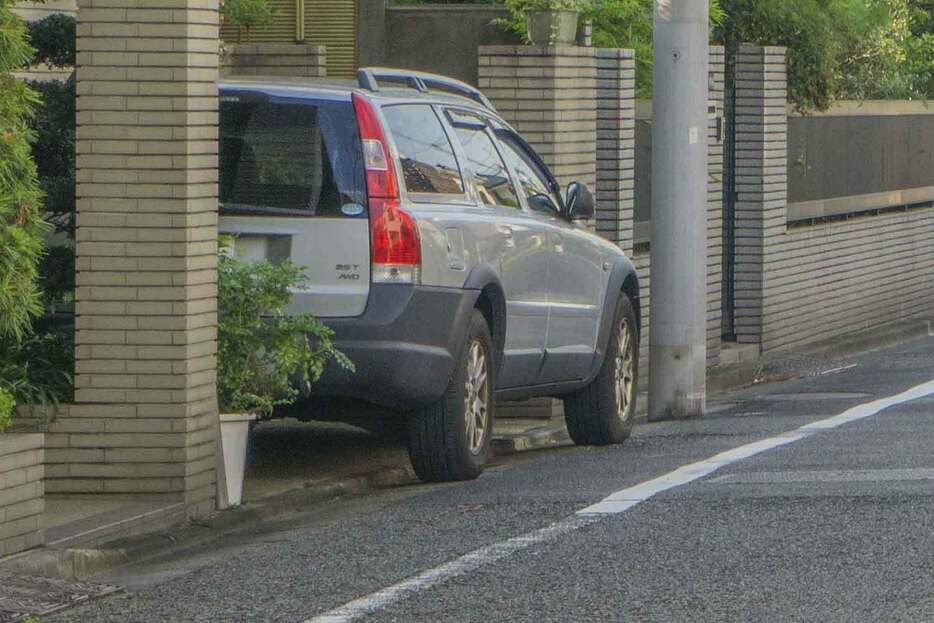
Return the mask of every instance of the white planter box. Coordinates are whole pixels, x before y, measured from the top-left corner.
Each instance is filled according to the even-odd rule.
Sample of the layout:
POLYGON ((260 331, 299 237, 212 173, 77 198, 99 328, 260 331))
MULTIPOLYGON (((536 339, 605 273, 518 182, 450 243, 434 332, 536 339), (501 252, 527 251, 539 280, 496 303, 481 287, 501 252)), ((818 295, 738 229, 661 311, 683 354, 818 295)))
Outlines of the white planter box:
POLYGON ((40 433, 0 433, 0 557, 19 552, 40 545, 42 532, 41 517, 44 508, 44 465, 44 435, 40 433))
POLYGON ((242 492, 246 461, 247 447, 250 425, 256 419, 256 415, 242 414, 221 414, 219 418, 220 422, 220 440, 222 451, 222 459, 220 467, 223 471, 219 480, 219 485, 224 486, 224 490, 219 492, 222 502, 218 505, 222 508, 238 506, 242 500, 242 492))

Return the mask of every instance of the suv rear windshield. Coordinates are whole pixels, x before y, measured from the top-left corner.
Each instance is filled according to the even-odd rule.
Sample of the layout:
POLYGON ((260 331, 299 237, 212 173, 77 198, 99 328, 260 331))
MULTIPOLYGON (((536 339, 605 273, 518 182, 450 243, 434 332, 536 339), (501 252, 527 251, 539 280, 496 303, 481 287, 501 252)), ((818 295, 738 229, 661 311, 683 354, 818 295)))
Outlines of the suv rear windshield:
POLYGON ((362 157, 354 112, 350 102, 340 102, 268 98, 254 93, 223 93, 220 104, 219 190, 224 212, 251 213, 275 213, 284 215, 334 217, 346 215, 363 216, 366 212, 366 191, 362 157))

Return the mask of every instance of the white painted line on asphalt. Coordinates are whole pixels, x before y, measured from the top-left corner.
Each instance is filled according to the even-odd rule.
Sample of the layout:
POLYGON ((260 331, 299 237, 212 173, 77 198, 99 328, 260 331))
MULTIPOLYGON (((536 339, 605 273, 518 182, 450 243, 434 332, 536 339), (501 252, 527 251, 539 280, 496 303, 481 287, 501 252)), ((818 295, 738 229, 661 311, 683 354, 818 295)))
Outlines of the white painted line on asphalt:
POLYGON ((414 594, 437 586, 449 580, 505 558, 523 549, 550 541, 594 523, 602 517, 621 513, 663 492, 700 479, 721 468, 778 447, 793 443, 821 432, 876 415, 885 409, 926 396, 934 394, 934 379, 914 387, 900 394, 853 407, 836 416, 817 421, 797 429, 722 452, 705 460, 683 466, 662 476, 616 492, 597 503, 580 510, 577 514, 538 530, 474 550, 442 565, 430 569, 308 620, 304 623, 348 623, 386 608, 414 594))
POLYGON ((853 364, 849 365, 826 370, 821 372, 820 375, 828 375, 848 370, 854 368, 858 366, 858 364, 853 364))
POLYGON ((414 593, 429 589, 454 577, 463 575, 481 567, 509 556, 516 552, 534 545, 543 543, 598 521, 594 518, 571 516, 544 528, 475 550, 449 562, 411 577, 396 584, 350 602, 338 608, 308 620, 306 623, 346 623, 374 613, 399 601, 414 593))
POLYGON ((660 477, 614 493, 598 503, 578 511, 578 515, 588 516, 619 513, 660 493, 702 478, 723 467, 751 457, 766 451, 801 440, 818 432, 828 430, 875 415, 886 409, 915 399, 934 394, 934 381, 929 381, 895 396, 879 399, 850 408, 838 415, 811 423, 789 432, 751 443, 720 453, 702 461, 684 466, 660 477))

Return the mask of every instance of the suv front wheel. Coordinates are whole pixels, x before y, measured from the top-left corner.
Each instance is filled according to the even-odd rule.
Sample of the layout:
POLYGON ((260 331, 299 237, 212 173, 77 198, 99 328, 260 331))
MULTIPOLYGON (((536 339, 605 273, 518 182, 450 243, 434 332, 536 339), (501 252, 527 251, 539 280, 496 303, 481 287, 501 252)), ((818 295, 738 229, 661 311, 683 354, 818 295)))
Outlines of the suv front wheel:
POLYGON ((634 421, 638 371, 638 324, 632 304, 628 297, 621 293, 618 301, 604 362, 595 379, 586 387, 564 398, 564 407, 567 428, 572 439, 577 445, 606 445, 622 442, 630 436, 634 421))
POLYGON ((443 397, 437 402, 412 414, 409 421, 408 440, 409 455, 416 474, 421 480, 432 482, 474 479, 481 474, 490 452, 494 415, 493 391, 494 385, 494 352, 491 334, 485 319, 479 311, 474 311, 456 369, 443 397))

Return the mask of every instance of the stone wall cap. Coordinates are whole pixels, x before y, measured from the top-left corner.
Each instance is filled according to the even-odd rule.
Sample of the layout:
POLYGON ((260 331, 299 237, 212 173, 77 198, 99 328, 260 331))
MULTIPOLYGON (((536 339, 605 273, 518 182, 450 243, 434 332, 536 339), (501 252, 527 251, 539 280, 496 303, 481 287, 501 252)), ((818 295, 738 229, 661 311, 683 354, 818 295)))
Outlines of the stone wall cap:
POLYGON ((635 51, 631 49, 611 48, 595 48, 597 57, 600 58, 615 58, 628 59, 635 58, 635 51))
POLYGON ((279 43, 272 42, 268 43, 259 43, 235 44, 227 46, 227 53, 233 55, 281 54, 315 54, 322 55, 326 53, 326 46, 320 45, 293 43, 279 43))
POLYGON ((0 433, 0 456, 28 451, 42 448, 44 445, 44 433, 0 433))
POLYGON ((584 57, 593 56, 597 48, 578 46, 543 46, 521 45, 490 45, 478 47, 480 55, 504 55, 527 56, 579 56, 584 57))

